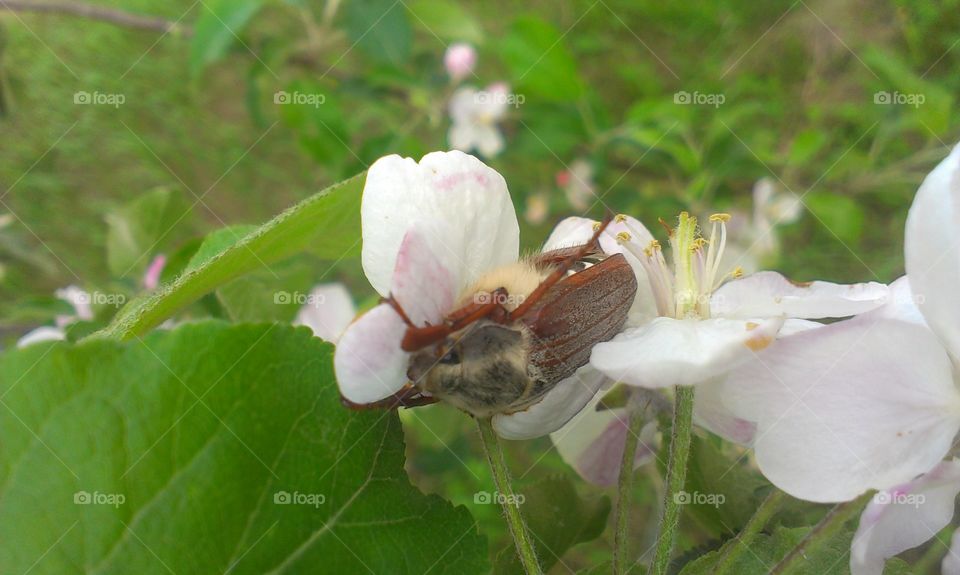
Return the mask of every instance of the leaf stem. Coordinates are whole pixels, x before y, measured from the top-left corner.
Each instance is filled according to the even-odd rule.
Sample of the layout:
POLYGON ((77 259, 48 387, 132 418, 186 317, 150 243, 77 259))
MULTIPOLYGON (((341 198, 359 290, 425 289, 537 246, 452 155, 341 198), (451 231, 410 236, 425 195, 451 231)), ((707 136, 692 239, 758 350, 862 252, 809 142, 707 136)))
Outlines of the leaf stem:
POLYGON ((517 553, 527 575, 541 575, 542 572, 537 559, 531 536, 519 508, 518 500, 513 491, 510 476, 498 438, 493 428, 491 418, 477 418, 481 438, 494 479, 507 524, 517 549, 517 553))
POLYGON ((873 492, 868 492, 854 500, 836 505, 780 562, 776 564, 770 572, 770 575, 783 575, 800 566, 807 556, 818 547, 835 536, 843 527, 848 520, 860 513, 872 496, 873 492))
POLYGON ((634 461, 641 431, 644 424, 644 409, 633 409, 630 414, 623 452, 619 471, 617 508, 613 563, 613 575, 623 575, 629 570, 628 545, 628 513, 634 473, 634 461))
POLYGON ((681 493, 685 484, 688 457, 690 452, 692 429, 692 417, 694 398, 694 388, 689 386, 677 386, 675 390, 675 401, 669 459, 667 464, 666 487, 660 524, 660 533, 657 540, 654 558, 650 570, 650 575, 665 575, 668 571, 671 555, 675 542, 682 501, 681 493))
POLYGON ((712 575, 721 575, 728 573, 739 557, 746 551, 769 521, 779 510, 786 499, 785 493, 774 487, 771 492, 758 507, 753 515, 737 536, 735 541, 730 544, 715 564, 712 575))

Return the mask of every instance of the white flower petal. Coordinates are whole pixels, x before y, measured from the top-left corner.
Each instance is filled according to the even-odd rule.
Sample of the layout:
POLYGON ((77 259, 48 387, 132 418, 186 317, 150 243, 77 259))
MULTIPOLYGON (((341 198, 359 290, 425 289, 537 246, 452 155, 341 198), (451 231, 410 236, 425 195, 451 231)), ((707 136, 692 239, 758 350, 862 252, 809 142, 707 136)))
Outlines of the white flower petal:
POLYGON ((928 473, 908 483, 887 491, 878 492, 863 512, 851 548, 850 566, 852 575, 878 575, 883 572, 886 559, 920 545, 933 538, 938 532, 949 524, 953 516, 956 496, 960 490, 960 462, 955 460, 943 462, 928 473))
POLYGON ((921 325, 927 325, 922 313, 918 307, 916 297, 913 293, 907 276, 902 276, 889 285, 889 293, 884 305, 869 312, 870 317, 882 317, 915 323, 921 325))
POLYGON ((392 294, 412 323, 416 325, 437 324, 441 322, 446 314, 453 308, 458 289, 450 272, 434 253, 424 234, 415 226, 408 231, 400 247, 391 285, 392 294))
POLYGON ((752 422, 739 417, 728 408, 723 400, 725 389, 723 378, 719 378, 702 384, 698 386, 694 402, 694 420, 696 424, 730 441, 741 445, 748 446, 752 443, 756 430, 756 424, 752 422))
POLYGON ((20 338, 16 343, 16 347, 23 348, 33 344, 45 341, 61 341, 66 339, 66 335, 63 329, 57 327, 47 326, 41 326, 29 332, 20 338))
POLYGON ((678 320, 659 316, 644 326, 626 330, 610 341, 596 345, 591 354, 591 364, 614 380, 637 386, 652 388, 697 384, 721 375, 772 342, 783 323, 782 318, 752 321, 721 319, 698 320, 694 319, 678 320))
POLYGON ((502 135, 497 127, 491 124, 478 124, 474 129, 475 147, 483 156, 488 158, 493 157, 500 153, 504 146, 504 140, 502 135))
POLYGON ((493 268, 517 260, 519 249, 519 225, 506 184, 501 175, 474 157, 458 151, 429 153, 419 162, 393 155, 379 159, 369 169, 361 205, 363 243, 362 258, 363 268, 372 286, 383 296, 388 295, 401 242, 409 229, 417 225, 437 258, 451 273, 459 291, 493 268))
POLYGON ((904 482, 932 468, 943 458, 960 426, 960 394, 954 384, 950 360, 932 332, 922 326, 894 320, 862 316, 782 338, 732 372, 725 382, 724 402, 736 415, 759 424, 754 444, 758 466, 770 481, 795 497, 820 503, 850 500, 871 488, 881 489, 904 482))
POLYGON ((882 306, 887 300, 889 290, 885 285, 873 282, 847 285, 818 281, 802 284, 793 283, 777 272, 763 271, 726 283, 714 293, 711 299, 711 314, 715 316, 737 318, 784 316, 810 319, 853 316, 882 306))
POLYGON ((400 344, 407 327, 395 310, 388 304, 380 304, 369 311, 348 327, 341 337, 334 354, 334 366, 341 393, 347 400, 360 404, 371 403, 388 397, 403 388, 407 381, 406 373, 409 361, 409 354, 401 350, 400 344))
MULTIPOLYGON (((551 438, 562 458, 585 480, 598 486, 611 486, 617 483, 626 438, 629 431, 629 411, 625 408, 608 409, 597 411, 597 405, 603 394, 597 394, 593 401, 558 431, 551 434, 551 438)), ((650 461, 655 455, 658 441, 656 423, 652 421, 642 427, 634 460, 634 469, 650 461)))
POLYGON ((59 289, 54 292, 57 298, 67 302, 74 308, 76 317, 82 320, 88 321, 94 318, 91 302, 92 299, 89 293, 75 285, 70 285, 65 288, 59 289))
POLYGON ((551 233, 543 246, 542 251, 545 252, 563 248, 584 245, 591 239, 594 233, 593 227, 596 223, 595 220, 581 217, 569 217, 560 221, 551 233))
POLYGON ((357 314, 351 297, 345 286, 339 283, 317 285, 309 294, 307 303, 300 309, 293 323, 295 325, 304 325, 310 328, 316 336, 326 341, 335 343, 357 314))
POLYGON ((558 430, 582 409, 597 393, 607 380, 603 375, 588 364, 580 368, 569 377, 557 383, 555 387, 546 394, 542 400, 523 411, 511 414, 496 414, 492 421, 494 429, 502 438, 517 440, 539 437, 558 430))
POLYGON ((941 575, 960 575, 960 528, 953 533, 949 550, 947 554, 942 561, 941 568, 941 575))
POLYGON ((957 146, 926 178, 918 190, 907 219, 905 242, 906 270, 919 307, 931 328, 945 343, 954 357, 960 357, 960 299, 956 296, 960 285, 960 146, 957 146))
POLYGON ((457 89, 453 94, 450 100, 448 109, 450 116, 454 123, 472 123, 477 91, 475 88, 465 86, 457 89))

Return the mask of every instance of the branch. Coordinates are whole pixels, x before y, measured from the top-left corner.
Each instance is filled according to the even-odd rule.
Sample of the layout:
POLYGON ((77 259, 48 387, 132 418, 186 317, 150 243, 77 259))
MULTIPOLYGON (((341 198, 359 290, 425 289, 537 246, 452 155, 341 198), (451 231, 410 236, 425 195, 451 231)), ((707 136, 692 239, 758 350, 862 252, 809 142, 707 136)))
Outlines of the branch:
POLYGON ((0 0, 0 9, 5 9, 16 12, 50 13, 71 15, 109 23, 125 27, 159 31, 165 33, 173 33, 183 36, 191 36, 193 31, 190 26, 158 17, 144 16, 101 6, 75 2, 12 0, 0 0))

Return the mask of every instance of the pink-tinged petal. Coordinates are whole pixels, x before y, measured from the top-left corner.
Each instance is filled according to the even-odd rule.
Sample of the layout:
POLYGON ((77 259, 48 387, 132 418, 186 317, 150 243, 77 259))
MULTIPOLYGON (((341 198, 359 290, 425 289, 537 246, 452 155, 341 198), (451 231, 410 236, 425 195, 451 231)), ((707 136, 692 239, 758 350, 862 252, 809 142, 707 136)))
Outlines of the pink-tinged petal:
POLYGON ((519 253, 519 225, 506 184, 501 175, 474 157, 458 151, 429 153, 419 162, 394 155, 379 159, 369 168, 361 206, 363 244, 362 257, 363 268, 371 284, 381 295, 388 296, 401 243, 408 230, 416 226, 436 257, 451 274, 459 292, 492 268, 516 261, 519 253))
POLYGON ((953 533, 949 550, 947 554, 942 561, 941 568, 941 575, 960 575, 960 528, 953 533))
MULTIPOLYGON (((629 413, 626 408, 597 410, 597 405, 602 397, 602 392, 562 428, 551 434, 551 438, 562 458, 585 480, 598 486, 610 486, 616 484, 622 460, 623 451, 629 427, 628 423, 629 413)), ((658 444, 658 434, 655 422, 651 422, 642 427, 634 460, 634 469, 650 461, 655 455, 658 444)))
POLYGON ((477 53, 474 47, 465 43, 456 43, 450 45, 447 49, 444 55, 444 65, 447 72, 453 80, 458 81, 466 77, 472 73, 477 61, 477 53))
POLYGON ((663 317, 659 317, 643 326, 626 330, 610 341, 596 345, 592 351, 590 363, 613 380, 646 388, 659 388, 677 385, 695 385, 709 380, 725 373, 771 343, 785 320, 778 318, 752 321, 723 319, 698 320, 694 319, 679 320, 663 317))
POLYGON ((811 319, 853 316, 879 307, 887 301, 889 291, 886 285, 874 282, 847 285, 818 281, 801 284, 792 282, 777 272, 764 271, 728 282, 716 291, 711 298, 711 314, 718 317, 743 318, 780 316, 811 319))
POLYGON ((434 253, 431 246, 419 229, 415 227, 408 231, 401 245, 397 259, 392 282, 392 295, 401 306, 407 316, 415 325, 438 324, 453 307, 458 290, 451 273, 434 253))
POLYGON ((349 401, 360 404, 371 403, 388 397, 403 388, 407 381, 406 373, 410 355, 401 349, 400 344, 407 327, 395 310, 388 304, 380 304, 369 311, 348 327, 341 337, 334 354, 334 367, 341 393, 349 401))
POLYGON ((933 538, 938 532, 949 524, 954 514, 955 500, 960 490, 960 462, 954 460, 943 462, 928 473, 908 483, 892 489, 878 492, 863 512, 851 548, 850 566, 852 575, 877 575, 882 574, 886 560, 902 552, 920 545, 933 538))
POLYGON ((55 291, 55 296, 60 299, 69 303, 74 309, 76 317, 82 320, 88 321, 93 319, 94 315, 92 307, 92 299, 89 293, 75 285, 70 285, 65 288, 59 289, 55 291))
POLYGON ((160 254, 153 258, 146 271, 142 280, 144 288, 151 291, 155 289, 159 286, 161 275, 167 261, 166 255, 160 254))
POLYGON ((851 500, 868 489, 881 489, 908 481, 936 465, 948 451, 960 425, 960 395, 954 383, 950 359, 931 331, 913 323, 862 316, 782 338, 732 372, 724 384, 724 401, 735 415, 759 425, 754 443, 757 463, 768 480, 795 497, 815 502, 833 502, 851 500))
POLYGON ((559 429, 586 406, 608 380, 599 372, 587 365, 580 368, 571 376, 557 383, 555 387, 546 394, 542 400, 523 411, 511 414, 499 414, 494 416, 492 422, 495 430, 500 437, 514 440, 529 439, 546 435, 559 429))
POLYGON ((16 343, 16 347, 23 348, 33 344, 45 341, 61 341, 66 339, 66 335, 63 329, 57 327, 47 326, 43 326, 35 329, 22 336, 16 343))
POLYGON ((342 334, 351 323, 356 315, 356 310, 351 297, 345 286, 339 283, 317 285, 308 296, 306 304, 301 307, 293 323, 295 325, 303 325, 309 327, 314 335, 326 341, 336 343, 342 334))
POLYGON ((724 390, 723 377, 700 384, 695 395, 694 414, 694 420, 696 424, 727 440, 747 447, 752 443, 756 430, 756 424, 752 422, 739 417, 728 408, 723 400, 724 390))
POLYGON ((477 93, 475 88, 464 86, 455 90, 450 100, 448 110, 453 123, 469 124, 473 124, 473 114, 477 93))
POLYGON ((931 328, 944 342, 954 357, 960 357, 960 299, 956 296, 960 288, 960 146, 957 146, 926 178, 918 190, 907 218, 905 241, 906 270, 919 307, 931 328))

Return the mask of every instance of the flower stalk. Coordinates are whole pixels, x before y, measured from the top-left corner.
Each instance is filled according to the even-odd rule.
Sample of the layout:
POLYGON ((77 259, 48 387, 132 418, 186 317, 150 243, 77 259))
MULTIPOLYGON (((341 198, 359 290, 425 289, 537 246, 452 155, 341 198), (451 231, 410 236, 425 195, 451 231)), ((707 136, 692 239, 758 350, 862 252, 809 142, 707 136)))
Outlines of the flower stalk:
POLYGON ((665 575, 668 571, 671 555, 675 542, 682 502, 681 492, 684 488, 692 436, 692 420, 694 396, 694 388, 689 386, 677 386, 675 390, 675 404, 669 458, 667 466, 666 487, 660 524, 660 533, 658 537, 653 561, 649 573, 653 575, 665 575))
POLYGON ((488 460, 504 513, 506 522, 517 549, 517 553, 527 575, 541 575, 542 571, 537 558, 531 535, 519 509, 518 500, 513 491, 509 473, 498 437, 495 432, 490 418, 477 418, 481 438, 488 460))
POLYGON ((731 572, 731 568, 750 546, 756 537, 764 528, 773 516, 779 511, 786 499, 786 494, 778 489, 774 488, 764 500, 738 535, 734 543, 730 545, 717 561, 713 570, 714 575, 723 575, 731 572))
POLYGON ((872 490, 862 495, 857 499, 836 505, 800 542, 797 546, 793 549, 779 562, 770 571, 771 575, 784 575, 794 571, 806 560, 806 556, 831 539, 841 531, 847 521, 860 514, 865 506, 873 496, 872 490))
POLYGON ((640 436, 644 423, 644 410, 635 408, 631 411, 618 478, 618 492, 615 539, 614 544, 613 569, 614 575, 623 575, 629 571, 628 540, 628 513, 633 482, 634 470, 634 462, 640 436))

